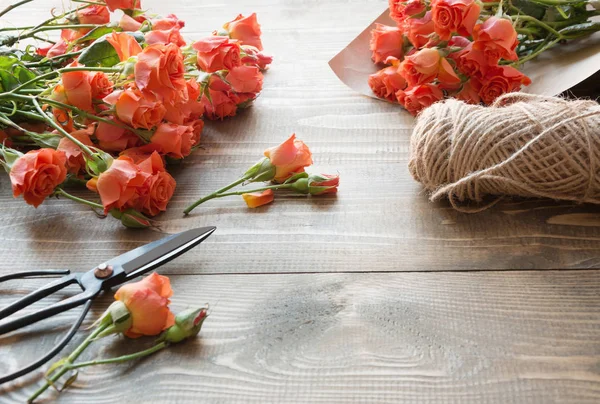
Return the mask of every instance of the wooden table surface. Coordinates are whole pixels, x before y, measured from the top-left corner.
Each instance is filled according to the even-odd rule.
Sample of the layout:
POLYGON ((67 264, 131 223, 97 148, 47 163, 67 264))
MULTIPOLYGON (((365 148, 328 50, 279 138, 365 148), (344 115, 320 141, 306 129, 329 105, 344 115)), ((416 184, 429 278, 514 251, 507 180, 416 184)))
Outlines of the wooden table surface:
MULTIPOLYGON (((253 107, 233 119, 207 124, 200 149, 173 172, 179 185, 167 213, 159 217, 162 231, 135 231, 122 228, 116 220, 101 220, 89 209, 58 199, 34 209, 12 198, 8 176, 0 175, 0 274, 43 267, 87 270, 106 259, 165 235, 193 227, 216 225, 219 229, 205 243, 159 270, 173 279, 173 310, 210 301, 212 309, 199 337, 143 360, 115 366, 99 366, 83 370, 73 387, 59 396, 51 391, 45 396, 69 403, 155 402, 260 403, 404 402, 449 403, 596 403, 600 402, 600 212, 597 206, 529 200, 510 201, 477 215, 460 214, 444 203, 431 203, 407 171, 412 118, 394 106, 355 94, 337 79, 326 63, 387 6, 385 0, 256 0, 253 7, 239 0, 217 2, 144 0, 143 5, 161 14, 174 13, 186 20, 185 36, 196 39, 241 13, 256 11, 263 28, 265 48, 276 58, 265 78, 264 91, 253 107), (183 218, 181 212, 190 202, 234 179, 260 157, 263 150, 281 141, 294 132, 313 149, 316 170, 340 173, 342 184, 337 198, 286 197, 260 209, 248 210, 241 199, 214 200, 196 209, 191 217, 183 218)), ((0 373, 5 373, 44 352, 59 339, 76 313, 66 313, 50 321, 0 338, 0 373)), ((23 402, 41 382, 41 370, 1 388, 0 402, 23 402)), ((37 0, 8 15, 8 22, 21 25, 42 20, 60 0, 37 0)), ((0 306, 40 285, 43 281, 35 280, 0 284, 0 306)), ((91 356, 111 356, 140 346, 122 339, 113 338, 87 353, 91 356)), ((598 96, 598 77, 580 85, 579 94, 598 96)), ((94 304, 88 324, 104 310, 113 297, 105 295, 94 304)))

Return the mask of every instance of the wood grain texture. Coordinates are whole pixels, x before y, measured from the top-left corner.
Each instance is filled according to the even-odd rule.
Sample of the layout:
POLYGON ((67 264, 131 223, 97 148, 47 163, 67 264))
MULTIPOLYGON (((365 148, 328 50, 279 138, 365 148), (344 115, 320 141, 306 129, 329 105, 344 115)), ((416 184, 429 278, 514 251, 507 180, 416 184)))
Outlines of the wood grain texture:
MULTIPOLYGON (((75 387, 60 396, 60 403, 198 402, 207 403, 413 403, 597 403, 600 399, 600 294, 600 273, 596 271, 539 271, 533 272, 349 274, 173 276, 173 308, 177 311, 189 305, 211 302, 212 310, 198 338, 136 363, 82 369, 75 387)), ((48 332, 43 336, 27 333, 27 341, 7 352, 6 337, 0 340, 0 373, 47 347, 59 322, 35 328, 48 332)), ((115 337, 88 351, 88 357, 117 355, 151 343, 147 340, 130 342, 115 337)), ((15 388, 9 385, 0 391, 0 403, 21 402, 38 385, 41 372, 36 372, 15 388)), ((110 303, 109 295, 94 306, 96 316, 110 303)), ((8 297, 2 292, 0 301, 3 305, 8 297)), ((19 287, 21 293, 33 285, 19 287)), ((51 391, 46 397, 58 397, 51 391)))
MULTIPOLYGON (((185 35, 192 39, 208 33, 238 13, 256 11, 263 26, 265 49, 275 55, 275 61, 265 78, 264 90, 254 107, 232 119, 208 124, 202 140, 203 147, 174 171, 178 186, 168 212, 159 218, 163 232, 173 232, 196 226, 215 225, 219 228, 204 247, 189 253, 170 269, 177 273, 225 273, 446 270, 451 269, 508 269, 597 268, 600 264, 600 212, 597 207, 539 201, 512 201, 476 216, 456 213, 446 203, 432 204, 407 171, 412 118, 395 106, 357 95, 343 85, 330 70, 326 62, 386 7, 386 1, 357 1, 261 0, 250 4, 232 0, 214 3, 186 0, 174 2, 147 0, 143 5, 159 13, 175 12, 187 21, 185 35), (198 208, 191 217, 183 218, 181 212, 187 204, 234 179, 261 156, 263 149, 278 143, 294 131, 314 150, 315 170, 341 173, 342 184, 337 198, 281 197, 273 205, 249 211, 240 198, 214 200, 198 208), (576 219, 582 214, 593 221, 576 219), (560 218, 570 214, 568 224, 560 218)), ((75 269, 87 269, 109 257, 161 236, 155 233, 125 230, 114 219, 98 220, 93 212, 68 201, 49 201, 36 210, 11 196, 8 177, 0 176, 0 271, 66 266, 75 269)), ((7 23, 27 24, 46 16, 51 5, 60 6, 59 0, 36 0, 15 13, 7 23)))

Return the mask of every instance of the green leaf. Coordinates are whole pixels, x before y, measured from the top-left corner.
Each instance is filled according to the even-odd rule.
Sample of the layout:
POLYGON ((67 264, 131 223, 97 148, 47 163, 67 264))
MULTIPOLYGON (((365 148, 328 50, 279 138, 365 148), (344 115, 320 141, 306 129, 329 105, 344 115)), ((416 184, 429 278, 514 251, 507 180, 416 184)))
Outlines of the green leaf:
POLYGON ((535 2, 535 0, 532 1, 528 0, 513 0, 511 4, 522 12, 519 14, 527 15, 541 20, 545 16, 547 6, 535 2))
POLYGON ((76 41, 77 44, 101 38, 108 34, 110 34, 113 32, 120 32, 123 30, 119 27, 115 26, 98 26, 76 41))
POLYGON ((63 391, 73 384, 76 380, 78 376, 78 372, 76 370, 64 383, 60 390, 61 393, 63 391))
POLYGON ((15 88, 20 84, 19 81, 10 71, 3 69, 0 68, 0 88, 3 92, 8 91, 9 91, 15 88))
POLYGON ((16 62, 17 64, 19 60, 15 57, 11 55, 4 55, 0 56, 0 69, 8 69, 12 67, 16 62))
MULTIPOLYGON (((25 83, 35 78, 36 74, 32 71, 28 69, 21 65, 16 65, 13 72, 14 75, 18 80, 21 84, 25 83)), ((32 83, 28 85, 27 84, 26 88, 33 88, 37 85, 34 83, 32 83)))

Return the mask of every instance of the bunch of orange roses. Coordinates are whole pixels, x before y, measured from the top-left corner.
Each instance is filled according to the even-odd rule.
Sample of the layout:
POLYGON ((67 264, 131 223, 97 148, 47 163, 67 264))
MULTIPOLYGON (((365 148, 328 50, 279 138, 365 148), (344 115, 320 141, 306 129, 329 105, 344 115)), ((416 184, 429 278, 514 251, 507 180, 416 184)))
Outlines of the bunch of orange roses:
POLYGON ((400 104, 414 115, 424 108, 445 97, 454 97, 473 104, 490 104, 499 96, 505 93, 519 90, 521 86, 530 84, 531 80, 516 68, 554 46, 572 39, 588 35, 600 30, 600 24, 589 19, 594 16, 600 15, 600 11, 591 8, 593 2, 585 0, 414 0, 389 0, 390 15, 396 23, 396 27, 377 24, 372 33, 370 45, 374 63, 388 65, 369 77, 369 86, 378 97, 400 104))
MULTIPOLYGON (((69 198, 109 213, 131 227, 148 227, 150 218, 165 210, 177 184, 167 170, 167 163, 185 158, 199 145, 205 119, 221 119, 235 115, 238 108, 247 108, 262 90, 263 72, 273 59, 262 53, 261 30, 255 14, 245 17, 240 15, 206 37, 187 44, 180 32, 185 23, 173 14, 161 18, 143 11, 139 0, 98 0, 62 13, 36 26, 2 28, 0 39, 0 162, 9 174, 14 196, 22 196, 26 203, 37 207, 49 196, 69 198), (101 203, 80 198, 65 191, 69 184, 83 184, 99 195, 101 203), (47 31, 61 32, 57 40, 46 39, 39 35, 47 31), (38 41, 36 46, 27 43, 32 40, 38 41)), ((0 12, 1 17, 15 7, 10 7, 0 12)), ((22 0, 16 6, 33 0, 22 0)))

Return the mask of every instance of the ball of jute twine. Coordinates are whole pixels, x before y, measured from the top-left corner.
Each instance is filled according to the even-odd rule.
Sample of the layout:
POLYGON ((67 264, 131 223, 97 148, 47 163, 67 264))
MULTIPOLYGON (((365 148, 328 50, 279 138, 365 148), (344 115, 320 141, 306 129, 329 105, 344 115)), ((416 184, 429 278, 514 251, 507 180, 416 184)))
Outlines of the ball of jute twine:
POLYGON ((573 100, 520 93, 509 93, 500 97, 489 107, 471 105, 452 99, 432 105, 419 115, 411 139, 411 152, 409 167, 412 176, 430 191, 432 201, 447 198, 456 210, 475 212, 489 208, 504 196, 539 197, 600 204, 600 104, 589 100, 573 100), (473 207, 466 206, 465 201, 482 202, 485 196, 496 196, 493 201, 473 207))

